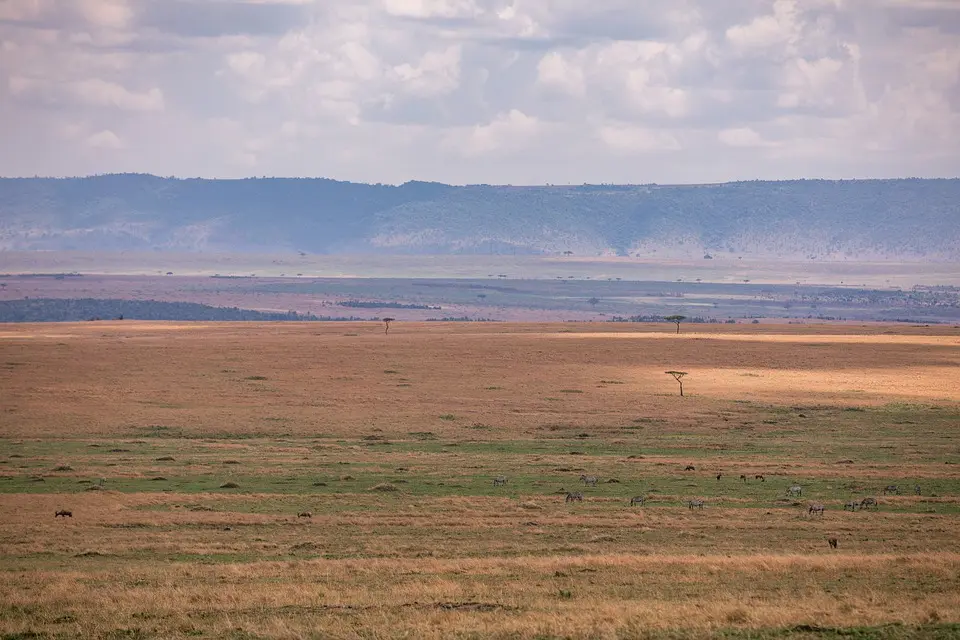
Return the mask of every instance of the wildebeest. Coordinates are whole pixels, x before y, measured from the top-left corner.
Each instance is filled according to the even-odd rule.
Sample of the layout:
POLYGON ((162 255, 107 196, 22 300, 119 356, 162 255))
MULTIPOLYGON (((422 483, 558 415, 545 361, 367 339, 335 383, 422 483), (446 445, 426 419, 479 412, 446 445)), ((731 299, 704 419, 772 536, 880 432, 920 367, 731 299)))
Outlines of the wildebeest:
POLYGON ((583 494, 580 492, 568 492, 566 495, 565 502, 569 503, 570 502, 583 502, 583 494))
POLYGON ((828 538, 828 543, 831 548, 836 549, 838 546, 838 540, 835 538, 828 538))
POLYGON ((856 510, 860 503, 854 500, 844 503, 843 508, 845 510, 856 511, 856 510))
POLYGON ((64 509, 62 509, 55 512, 55 518, 58 517, 71 517, 72 519, 72 511, 64 509))
POLYGON ((871 497, 865 497, 860 502, 860 508, 865 509, 872 506, 876 509, 878 508, 878 503, 876 499, 871 497))
POLYGON ((305 512, 299 512, 297 515, 298 518, 312 518, 312 513, 308 511, 303 511, 305 512))
POLYGON ((900 491, 898 485, 889 485, 883 488, 883 494, 885 495, 891 493, 899 495, 900 491))
POLYGON ((493 479, 493 486, 505 486, 507 480, 505 476, 499 476, 493 479))
POLYGON ((693 500, 689 500, 687 504, 689 509, 698 508, 702 510, 704 507, 704 501, 701 499, 695 499, 693 500))
POLYGON ((687 465, 684 470, 687 471, 695 471, 695 466, 693 465, 687 465))
POLYGON ((643 506, 645 502, 645 496, 636 496, 630 499, 630 506, 634 506, 636 505, 643 506))
POLYGON ((820 504, 811 504, 808 509, 808 515, 814 515, 818 514, 822 517, 824 514, 825 509, 824 505, 820 504))
POLYGON ((764 475, 760 474, 756 474, 758 475, 755 475, 755 479, 762 481, 760 482, 765 482, 765 480, 764 475))
POLYGON ((596 486, 598 481, 597 477, 593 476, 581 475, 580 477, 580 481, 589 486, 596 486))
POLYGON ((741 474, 740 477, 741 482, 747 483, 747 476, 743 474, 741 474))
POLYGON ((787 493, 793 496, 802 496, 802 487, 798 485, 795 485, 788 488, 787 493))
POLYGON ((922 491, 921 487, 920 485, 916 485, 914 488, 914 492, 917 496, 921 495, 922 491))
POLYGON ((716 476, 716 479, 719 481, 721 479, 722 475, 722 473, 718 473, 716 476))

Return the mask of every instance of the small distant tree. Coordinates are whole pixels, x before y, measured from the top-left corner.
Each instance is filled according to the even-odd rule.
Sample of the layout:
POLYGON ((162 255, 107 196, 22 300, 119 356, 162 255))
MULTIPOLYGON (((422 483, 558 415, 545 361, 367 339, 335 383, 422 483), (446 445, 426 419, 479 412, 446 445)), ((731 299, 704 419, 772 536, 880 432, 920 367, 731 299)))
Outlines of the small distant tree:
POLYGON ((384 317, 383 321, 385 325, 385 334, 388 334, 391 322, 395 321, 395 319, 390 317, 384 317))
POLYGON ((680 396, 683 397, 683 387, 682 378, 687 375, 687 372, 677 371, 668 371, 664 372, 674 377, 677 382, 678 382, 680 390, 680 396))
POLYGON ((675 323, 677 327, 676 333, 679 334, 680 328, 680 323, 687 318, 686 316, 680 315, 672 315, 664 318, 666 320, 675 323))
POLYGON ((595 308, 595 307, 600 301, 601 300, 595 297, 591 297, 588 301, 588 302, 591 306, 595 308))

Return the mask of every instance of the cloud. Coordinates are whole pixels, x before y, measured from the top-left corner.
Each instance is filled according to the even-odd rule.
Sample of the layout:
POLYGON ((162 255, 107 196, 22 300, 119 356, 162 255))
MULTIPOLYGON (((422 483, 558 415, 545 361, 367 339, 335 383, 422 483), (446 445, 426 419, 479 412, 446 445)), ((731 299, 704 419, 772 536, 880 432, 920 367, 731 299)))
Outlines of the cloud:
POLYGON ((0 0, 0 136, 27 152, 0 155, 0 175, 83 174, 107 170, 221 176, 256 174, 317 175, 374 182, 418 179, 457 182, 693 182, 743 178, 956 175, 960 167, 960 3, 949 0, 755 0, 719 3, 712 0, 607 0, 597 3, 563 0, 0 0))

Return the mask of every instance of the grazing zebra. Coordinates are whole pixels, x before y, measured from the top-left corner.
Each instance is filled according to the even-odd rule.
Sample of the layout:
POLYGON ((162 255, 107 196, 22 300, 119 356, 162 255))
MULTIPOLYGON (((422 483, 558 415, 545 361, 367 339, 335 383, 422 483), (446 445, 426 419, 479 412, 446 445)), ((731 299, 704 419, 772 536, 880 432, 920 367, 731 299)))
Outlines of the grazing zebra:
POLYGON ((583 494, 580 492, 568 492, 566 495, 565 502, 569 503, 570 502, 583 502, 583 494))
POLYGON ((830 548, 836 549, 838 546, 838 540, 835 538, 829 538, 828 541, 830 548))
POLYGON ((760 474, 756 474, 758 475, 755 475, 755 479, 762 481, 760 482, 765 482, 765 480, 764 475, 760 474))
POLYGON ((843 507, 844 510, 856 511, 856 510, 860 503, 854 500, 852 500, 845 503, 843 507))
POLYGON ((883 494, 886 495, 889 493, 897 494, 898 496, 900 493, 898 485, 887 485, 883 490, 883 494))
POLYGON ((636 505, 643 506, 645 502, 645 496, 636 496, 630 499, 630 506, 634 506, 636 505))
POLYGON ((55 512, 55 518, 58 517, 71 517, 72 519, 72 511, 63 509, 55 512))
POLYGON ((507 480, 505 476, 499 476, 493 479, 493 486, 505 486, 507 480))
POLYGON ((814 515, 818 514, 822 517, 824 514, 825 509, 824 505, 820 504, 810 504, 808 511, 808 515, 814 515))
POLYGON ((878 503, 876 499, 871 497, 867 497, 860 501, 860 508, 865 509, 871 506, 878 510, 878 503))
POLYGON ((747 483, 747 476, 743 474, 741 474, 740 477, 741 482, 747 483))
POLYGON ((695 471, 695 466, 693 465, 688 465, 685 467, 685 471, 695 471))
POLYGON ((583 485, 592 486, 596 486, 598 481, 597 477, 593 476, 581 475, 579 480, 585 484, 583 485))
POLYGON ((701 511, 704 507, 704 500, 700 499, 695 499, 693 500, 689 500, 687 504, 689 509, 699 508, 701 511))
POLYGON ((790 486, 787 492, 792 496, 798 497, 802 495, 802 487, 798 485, 790 486))
POLYGON ((297 515, 298 518, 312 518, 312 513, 308 511, 303 511, 305 512, 299 512, 297 515))
POLYGON ((922 493, 921 487, 920 485, 916 485, 914 488, 914 491, 915 495, 920 496, 922 493))

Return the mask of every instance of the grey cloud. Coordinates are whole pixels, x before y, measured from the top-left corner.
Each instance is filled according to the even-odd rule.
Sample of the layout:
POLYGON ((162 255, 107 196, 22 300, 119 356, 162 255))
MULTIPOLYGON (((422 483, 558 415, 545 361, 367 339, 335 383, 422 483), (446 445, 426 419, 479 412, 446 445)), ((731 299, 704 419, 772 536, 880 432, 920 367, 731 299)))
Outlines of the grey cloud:
POLYGON ((182 36, 205 37, 239 34, 280 35, 309 22, 311 14, 308 5, 271 3, 267 4, 244 2, 227 2, 207 0, 151 0, 138 6, 138 25, 182 36))

